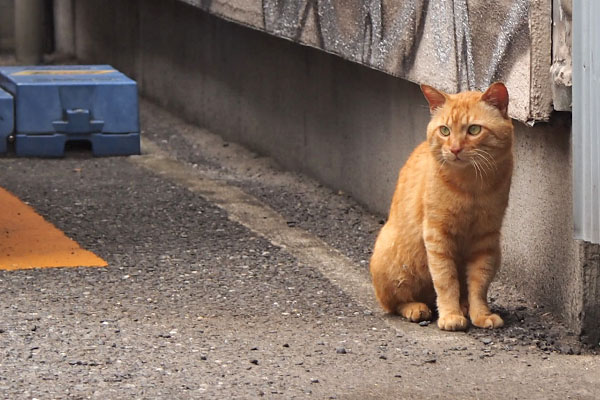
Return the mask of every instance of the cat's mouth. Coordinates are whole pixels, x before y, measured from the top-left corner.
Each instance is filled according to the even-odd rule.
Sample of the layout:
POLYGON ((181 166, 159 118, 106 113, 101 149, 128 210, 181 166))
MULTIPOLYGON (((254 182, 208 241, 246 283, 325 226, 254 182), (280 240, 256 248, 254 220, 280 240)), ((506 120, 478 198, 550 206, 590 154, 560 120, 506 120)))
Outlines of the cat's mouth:
POLYGON ((464 162, 464 154, 462 159, 461 156, 462 155, 459 155, 448 152, 449 153, 445 153, 443 158, 448 162, 464 162))
POLYGON ((445 158, 446 163, 452 166, 457 167, 465 167, 471 164, 470 163, 470 162, 465 155, 464 156, 463 154, 461 159, 461 155, 453 155, 445 158))
POLYGON ((442 157, 445 162, 461 164, 465 162, 467 157, 463 152, 458 153, 458 154, 444 149, 441 153, 442 157))

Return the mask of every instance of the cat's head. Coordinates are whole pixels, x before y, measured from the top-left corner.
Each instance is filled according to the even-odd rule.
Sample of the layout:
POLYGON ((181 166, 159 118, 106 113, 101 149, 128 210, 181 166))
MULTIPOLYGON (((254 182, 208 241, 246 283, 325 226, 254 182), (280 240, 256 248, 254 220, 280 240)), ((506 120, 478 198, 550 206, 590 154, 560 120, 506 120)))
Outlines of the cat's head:
POLYGON ((427 128, 427 138, 432 153, 437 160, 451 167, 463 168, 468 166, 485 170, 491 170, 499 162, 512 154, 513 132, 512 122, 507 113, 509 97, 508 92, 504 84, 498 82, 493 84, 484 92, 464 92, 456 94, 448 94, 423 84, 421 88, 430 106, 431 118, 427 128))

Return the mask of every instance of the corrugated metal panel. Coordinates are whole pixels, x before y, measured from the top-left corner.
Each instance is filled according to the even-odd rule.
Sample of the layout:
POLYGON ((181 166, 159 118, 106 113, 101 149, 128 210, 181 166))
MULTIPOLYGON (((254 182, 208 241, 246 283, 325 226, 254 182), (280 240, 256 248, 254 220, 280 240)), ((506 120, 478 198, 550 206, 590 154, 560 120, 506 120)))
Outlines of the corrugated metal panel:
POLYGON ((573 171, 574 221, 576 238, 595 243, 600 243, 600 119, 600 27, 598 23, 600 16, 600 0, 575 0, 573 10, 573 171))

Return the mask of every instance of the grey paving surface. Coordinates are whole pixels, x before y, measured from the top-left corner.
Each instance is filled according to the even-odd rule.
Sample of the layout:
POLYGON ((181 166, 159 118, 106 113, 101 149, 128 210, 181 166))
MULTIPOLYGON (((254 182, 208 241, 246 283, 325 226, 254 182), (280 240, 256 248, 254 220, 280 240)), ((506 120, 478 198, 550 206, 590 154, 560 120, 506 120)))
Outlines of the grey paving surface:
MULTIPOLYGON (((329 281, 318 262, 307 264, 299 254, 228 218, 227 206, 218 207, 190 187, 172 178, 171 170, 142 166, 141 158, 95 158, 76 152, 61 160, 0 158, 1 183, 76 240, 108 261, 108 268, 55 269, 0 272, 0 397, 13 399, 86 398, 118 399, 327 398, 347 399, 408 398, 572 398, 591 399, 600 398, 600 360, 597 355, 566 356, 556 346, 565 346, 564 353, 581 351, 551 319, 506 288, 496 288, 498 307, 508 316, 509 327, 496 333, 474 330, 466 334, 445 334, 432 326, 422 327, 389 317, 364 300, 363 289, 329 281)), ((290 230, 309 230, 354 263, 353 277, 365 271, 371 241, 380 222, 343 195, 320 187, 307 178, 279 171, 268 161, 200 131, 144 102, 142 110, 145 135, 194 178, 195 173, 226 185, 244 188, 278 211, 290 230)))
POLYGON ((370 330, 370 317, 310 268, 300 266, 284 252, 227 220, 225 214, 183 188, 176 187, 134 167, 124 159, 54 160, 3 160, 6 174, 2 185, 14 192, 88 249, 94 250, 111 264, 107 269, 61 269, 2 273, 0 282, 4 299, 0 339, 5 350, 1 368, 0 389, 9 398, 21 395, 41 398, 94 396, 120 398, 200 395, 205 392, 218 396, 219 390, 239 388, 247 395, 259 395, 261 391, 277 392, 287 387, 289 395, 311 389, 310 377, 304 382, 297 377, 335 353, 335 347, 348 340, 346 324, 360 323, 370 330), (271 368, 283 363, 279 374, 264 380, 260 371, 265 364, 271 368), (323 329, 317 319, 335 315, 335 330, 323 329), (298 351, 311 355, 304 359, 298 351), (299 341, 298 330, 305 335, 299 341))

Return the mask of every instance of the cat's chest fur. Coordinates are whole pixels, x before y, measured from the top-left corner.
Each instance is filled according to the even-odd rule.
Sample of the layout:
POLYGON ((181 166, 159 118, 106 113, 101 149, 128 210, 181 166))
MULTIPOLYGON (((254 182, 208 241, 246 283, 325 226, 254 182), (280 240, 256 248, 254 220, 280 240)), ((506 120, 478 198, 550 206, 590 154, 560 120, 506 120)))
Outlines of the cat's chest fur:
POLYGON ((496 182, 488 182, 488 185, 480 185, 476 183, 467 190, 446 182, 433 182, 425 194, 424 211, 424 224, 437 227, 446 233, 449 239, 454 240, 459 247, 468 247, 468 243, 482 235, 500 230, 508 199, 510 180, 499 176, 496 182))

